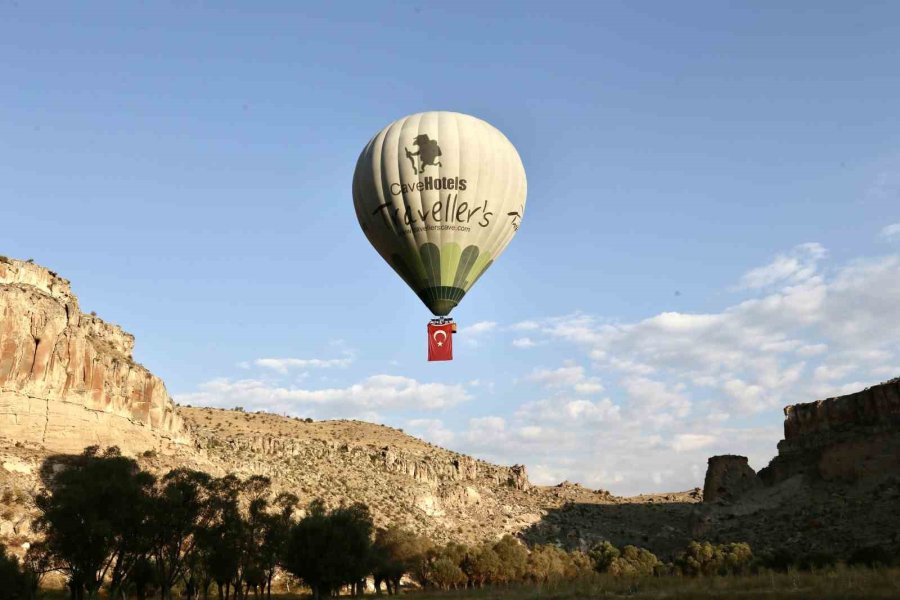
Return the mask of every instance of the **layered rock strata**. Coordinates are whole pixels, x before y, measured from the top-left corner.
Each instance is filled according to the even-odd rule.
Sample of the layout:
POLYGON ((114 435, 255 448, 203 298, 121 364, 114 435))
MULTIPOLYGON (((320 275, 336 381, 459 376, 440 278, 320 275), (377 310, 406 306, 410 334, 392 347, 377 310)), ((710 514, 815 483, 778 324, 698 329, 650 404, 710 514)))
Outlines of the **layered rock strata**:
POLYGON ((31 263, 0 257, 0 436, 16 442, 33 442, 55 452, 79 452, 87 445, 118 445, 128 453, 186 443, 189 435, 162 381, 132 359, 134 337, 120 328, 92 315, 83 314, 67 280, 46 269, 31 263))
POLYGON ((809 403, 792 405, 785 408, 784 439, 778 445, 778 455, 758 474, 765 483, 770 484, 801 474, 827 480, 855 480, 875 475, 881 476, 890 473, 900 473, 900 377, 865 389, 859 392, 809 403))

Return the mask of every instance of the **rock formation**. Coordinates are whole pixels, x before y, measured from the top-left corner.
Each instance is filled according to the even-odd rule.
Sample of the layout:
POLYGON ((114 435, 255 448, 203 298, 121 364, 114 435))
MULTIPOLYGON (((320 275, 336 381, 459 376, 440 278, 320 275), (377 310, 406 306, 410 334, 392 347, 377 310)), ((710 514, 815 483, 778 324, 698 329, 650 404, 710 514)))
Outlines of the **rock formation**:
POLYGON ((895 379, 849 395, 785 407, 785 439, 778 444, 778 454, 755 478, 744 457, 726 456, 710 458, 706 477, 705 504, 695 507, 691 522, 691 536, 720 542, 747 541, 756 550, 781 550, 796 558, 822 556, 846 559, 856 551, 874 547, 894 553, 900 552, 900 451, 900 379, 895 379))
POLYGON ((778 455, 758 474, 765 483, 772 484, 802 474, 828 480, 841 479, 851 481, 870 476, 888 473, 900 473, 900 377, 849 395, 785 407, 784 439, 778 444, 778 455))
POLYGON ((188 434, 162 381, 132 359, 134 338, 119 327, 82 313, 67 281, 49 270, 27 262, 0 257, 0 435, 13 441, 38 443, 50 451, 77 452, 89 445, 118 445, 126 452, 162 449, 174 443, 187 443, 188 434))
POLYGON ((703 491, 703 502, 731 501, 760 485, 755 472, 749 465, 747 457, 735 455, 722 455, 709 458, 703 491))

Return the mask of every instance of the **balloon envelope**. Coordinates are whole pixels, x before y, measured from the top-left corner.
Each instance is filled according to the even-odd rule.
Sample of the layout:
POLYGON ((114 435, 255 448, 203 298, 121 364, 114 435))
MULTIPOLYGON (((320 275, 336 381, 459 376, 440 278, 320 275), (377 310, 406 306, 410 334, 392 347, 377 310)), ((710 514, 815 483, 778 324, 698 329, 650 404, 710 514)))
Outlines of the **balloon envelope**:
POLYGON ((371 244, 435 315, 446 317, 503 251, 517 231, 524 213, 527 187, 524 168, 516 149, 501 132, 484 121, 464 114, 440 111, 414 114, 398 120, 383 129, 364 148, 358 160, 353 181, 353 199, 359 223, 371 244))

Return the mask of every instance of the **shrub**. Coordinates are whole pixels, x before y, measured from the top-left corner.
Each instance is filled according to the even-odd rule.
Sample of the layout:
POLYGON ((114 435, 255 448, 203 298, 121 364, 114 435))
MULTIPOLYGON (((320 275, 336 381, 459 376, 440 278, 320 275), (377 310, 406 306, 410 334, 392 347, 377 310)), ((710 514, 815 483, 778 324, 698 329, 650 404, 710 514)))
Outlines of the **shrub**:
POLYGON ((596 571, 602 573, 608 572, 613 561, 619 557, 621 553, 617 548, 608 541, 604 541, 591 548, 588 554, 592 561, 596 571))
POLYGON ((745 543, 733 543, 718 545, 714 545, 708 542, 701 542, 692 541, 684 552, 679 555, 675 562, 676 567, 685 575, 696 576, 700 575, 731 574, 745 573, 749 569, 753 559, 752 551, 749 545, 745 543))
POLYGON ((652 575, 656 567, 661 564, 657 557, 648 550, 629 545, 623 548, 620 556, 613 559, 609 567, 608 572, 617 576, 641 576, 652 575))

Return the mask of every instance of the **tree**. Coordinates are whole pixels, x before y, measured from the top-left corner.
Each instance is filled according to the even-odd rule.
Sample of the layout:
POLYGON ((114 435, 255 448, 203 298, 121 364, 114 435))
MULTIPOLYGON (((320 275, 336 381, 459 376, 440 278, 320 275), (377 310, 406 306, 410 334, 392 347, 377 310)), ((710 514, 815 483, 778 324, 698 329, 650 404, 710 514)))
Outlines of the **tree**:
POLYGON ((121 586, 144 549, 146 529, 146 509, 150 487, 154 481, 153 476, 141 470, 135 460, 121 456, 117 447, 109 448, 101 454, 97 446, 85 448, 83 454, 72 459, 54 479, 50 489, 41 493, 34 502, 41 513, 35 522, 36 529, 44 534, 46 551, 57 560, 62 571, 67 574, 71 598, 78 600, 96 597, 103 582, 108 577, 114 590, 121 586))
POLYGON ((155 587, 156 575, 156 571, 155 567, 149 558, 144 556, 133 566, 131 574, 129 578, 130 585, 137 600, 145 600, 155 587))
POLYGON ((6 555, 6 547, 0 546, 0 600, 26 600, 29 596, 29 582, 26 574, 15 557, 6 555))
POLYGON ((543 583, 565 579, 571 571, 571 563, 569 555, 562 549, 554 545, 546 544, 533 547, 528 560, 528 576, 532 581, 543 583))
POLYGON ((304 581, 312 590, 317 600, 338 590, 345 585, 358 583, 369 572, 373 524, 367 506, 359 504, 327 511, 323 502, 315 501, 309 506, 307 515, 292 527, 282 560, 282 567, 304 581))
POLYGON ((278 564, 279 558, 284 554, 293 522, 293 514, 299 502, 298 497, 291 493, 282 492, 275 498, 273 505, 278 509, 277 513, 267 515, 264 524, 262 543, 259 549, 259 564, 264 576, 265 587, 267 598, 271 599, 271 586, 278 564))
POLYGON ((381 594, 381 582, 386 582, 388 594, 395 594, 399 592, 400 582, 404 574, 416 571, 425 560, 431 545, 430 541, 398 526, 393 525, 385 529, 379 529, 376 533, 373 549, 373 571, 376 593, 381 594))
POLYGON ((498 581, 507 583, 511 582, 518 581, 524 578, 527 571, 528 559, 528 551, 518 540, 511 535, 507 534, 500 539, 494 546, 494 550, 500 561, 500 570, 497 577, 498 581))
POLYGON ((28 582, 29 592, 28 596, 29 600, 33 600, 36 598, 40 583, 43 578, 47 573, 60 570, 58 566, 55 562, 55 558, 50 554, 44 541, 40 541, 31 544, 26 552, 23 563, 23 570, 28 582))
POLYGON ((172 587, 182 575, 196 549, 198 539, 197 532, 209 525, 216 507, 210 502, 208 492, 212 477, 205 473, 181 468, 168 472, 162 480, 162 484, 153 497, 150 519, 153 535, 151 553, 157 572, 157 582, 160 588, 161 600, 170 600, 172 587))
POLYGON ((502 569, 501 560, 491 545, 487 543, 483 543, 473 549, 473 551, 467 555, 461 566, 468 577, 471 585, 481 588, 487 583, 495 582, 499 577, 502 569))
POLYGON ((466 583, 467 577, 461 568, 452 560, 446 556, 438 556, 431 564, 429 570, 429 578, 430 584, 435 586, 442 590, 454 589, 466 583))
POLYGON ((216 582, 219 600, 230 599, 233 587, 236 598, 239 592, 239 576, 244 545, 245 525, 240 514, 239 504, 240 480, 232 474, 223 478, 211 479, 205 484, 205 497, 199 509, 193 535, 194 548, 185 554, 185 560, 189 566, 184 570, 187 578, 186 587, 206 590, 212 582, 216 582))

